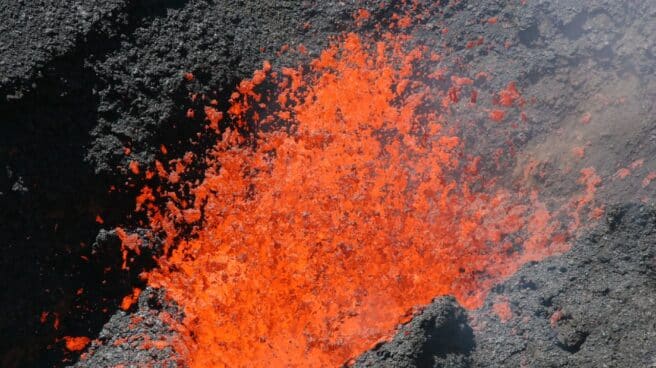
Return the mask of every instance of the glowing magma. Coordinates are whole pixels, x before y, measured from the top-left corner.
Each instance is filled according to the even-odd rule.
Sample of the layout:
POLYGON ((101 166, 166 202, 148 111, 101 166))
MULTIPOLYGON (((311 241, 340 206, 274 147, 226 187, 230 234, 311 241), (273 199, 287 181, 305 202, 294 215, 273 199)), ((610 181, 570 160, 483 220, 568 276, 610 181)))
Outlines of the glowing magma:
MULTIPOLYGON (((412 317, 413 310, 441 295, 454 295, 467 308, 479 307, 491 287, 526 262, 567 250, 565 231, 535 193, 504 189, 489 178, 483 181, 476 168, 481 157, 469 157, 442 109, 448 108, 464 84, 455 79, 450 91, 441 92, 415 69, 417 60, 432 60, 425 48, 406 49, 402 37, 382 36, 383 41, 371 44, 350 33, 335 43, 307 68, 272 70, 268 63, 250 79, 241 83, 225 116, 232 123, 205 158, 208 168, 200 182, 185 183, 191 187, 191 202, 160 189, 155 197, 147 187, 138 206, 148 209, 152 228, 163 233, 169 255, 159 259, 160 267, 147 275, 149 285, 166 289, 167 293, 185 312, 178 349, 191 367, 338 367, 394 333, 396 326, 412 317), (164 207, 153 204, 154 197, 168 202, 164 207), (190 224, 195 226, 189 235, 180 235, 190 224)), ((223 116, 208 106, 206 113, 213 129, 223 116)), ((582 207, 591 199, 587 194, 574 202, 582 207)), ((177 171, 184 171, 184 160, 176 162, 177 171)), ((169 175, 158 163, 160 178, 169 175)), ((171 182, 177 183, 179 176, 174 172, 171 182)), ((491 127, 501 124, 490 120, 491 127)))

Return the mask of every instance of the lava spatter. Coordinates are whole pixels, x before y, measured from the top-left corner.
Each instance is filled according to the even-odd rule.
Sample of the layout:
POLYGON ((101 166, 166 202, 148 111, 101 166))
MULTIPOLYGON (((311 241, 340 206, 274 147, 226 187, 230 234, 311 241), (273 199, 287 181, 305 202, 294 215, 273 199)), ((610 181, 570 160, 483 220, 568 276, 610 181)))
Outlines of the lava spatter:
POLYGON ((65 345, 66 349, 73 352, 80 351, 84 350, 84 348, 91 342, 90 338, 83 336, 75 336, 77 337, 69 336, 64 336, 65 345))
MULTIPOLYGON (((164 288, 168 296, 183 308, 185 319, 179 327, 181 351, 190 367, 274 367, 339 366, 393 334, 397 325, 409 319, 415 310, 440 295, 454 295, 465 308, 479 308, 491 286, 515 272, 523 264, 568 250, 567 238, 575 228, 559 221, 566 213, 542 203, 536 191, 504 187, 496 179, 479 175, 478 164, 493 157, 470 156, 458 133, 461 128, 448 114, 450 105, 472 103, 458 99, 464 88, 471 88, 471 79, 455 75, 447 86, 440 80, 424 79, 426 62, 433 59, 426 48, 409 46, 409 37, 387 33, 375 42, 355 34, 344 34, 308 66, 274 71, 269 64, 241 83, 231 97, 226 116, 210 106, 205 111, 213 131, 222 118, 231 122, 204 159, 207 168, 201 181, 179 183, 179 175, 168 184, 188 187, 188 199, 160 188, 140 197, 138 206, 147 210, 152 229, 163 234, 165 254, 159 260, 159 267, 145 275, 150 286, 164 288)), ((598 181, 592 170, 584 170, 581 182, 587 193, 571 200, 567 211, 577 211, 574 224, 579 225, 579 213, 591 202, 598 181)), ((510 107, 521 98, 513 83, 500 94, 500 106, 510 107)))

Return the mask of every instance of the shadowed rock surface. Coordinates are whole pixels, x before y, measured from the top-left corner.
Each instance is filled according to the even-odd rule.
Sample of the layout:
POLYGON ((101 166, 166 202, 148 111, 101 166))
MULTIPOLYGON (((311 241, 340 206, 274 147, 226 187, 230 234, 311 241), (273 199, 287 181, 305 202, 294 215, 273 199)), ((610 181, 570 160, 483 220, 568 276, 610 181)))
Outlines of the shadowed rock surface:
POLYGON ((474 337, 472 329, 468 324, 466 312, 451 298, 439 298, 416 316, 407 324, 402 326, 392 341, 380 345, 358 358, 354 367, 466 367, 470 365, 470 355, 474 347, 474 337))

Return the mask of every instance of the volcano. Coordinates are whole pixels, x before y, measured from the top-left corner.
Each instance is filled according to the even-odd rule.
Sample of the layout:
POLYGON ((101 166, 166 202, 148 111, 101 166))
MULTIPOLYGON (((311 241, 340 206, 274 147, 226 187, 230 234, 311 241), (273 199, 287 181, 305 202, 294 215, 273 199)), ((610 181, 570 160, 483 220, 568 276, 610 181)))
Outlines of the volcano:
POLYGON ((656 364, 654 311, 656 266, 654 193, 656 137, 652 103, 656 94, 654 42, 648 35, 656 28, 655 12, 649 2, 496 1, 417 1, 372 1, 323 4, 288 2, 260 3, 191 1, 72 3, 40 8, 24 2, 6 6, 1 110, 7 122, 0 152, 6 174, 2 178, 4 265, 2 366, 147 367, 427 367, 648 366, 656 364))

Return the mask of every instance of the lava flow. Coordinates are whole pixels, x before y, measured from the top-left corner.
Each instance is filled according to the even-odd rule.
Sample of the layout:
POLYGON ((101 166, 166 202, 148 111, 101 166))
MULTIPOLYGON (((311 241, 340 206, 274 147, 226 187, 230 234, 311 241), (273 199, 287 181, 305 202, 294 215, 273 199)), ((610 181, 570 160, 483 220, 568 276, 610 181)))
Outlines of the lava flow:
MULTIPOLYGON (((165 288, 167 295, 185 311, 177 350, 191 367, 338 367, 393 334, 396 327, 437 296, 452 295, 466 308, 479 308, 491 287, 526 263, 568 250, 567 239, 576 228, 562 221, 590 205, 598 181, 592 170, 585 171, 581 181, 588 191, 558 209, 541 201, 538 193, 520 186, 503 185, 499 177, 481 174, 480 161, 493 160, 494 153, 473 156, 459 133, 467 127, 450 120, 450 105, 474 106, 477 98, 460 101, 459 96, 473 84, 471 79, 454 75, 447 80, 434 64, 440 58, 421 46, 409 46, 406 36, 385 34, 376 42, 355 34, 345 34, 308 66, 275 71, 268 62, 250 79, 242 82, 230 99, 230 108, 223 114, 210 105, 205 110, 211 128, 226 126, 215 146, 203 157, 187 156, 168 167, 158 163, 158 176, 184 189, 177 193, 161 188, 145 188, 137 206, 147 211, 152 229, 164 237, 165 253, 159 260, 159 267, 146 275, 149 286, 165 288), (207 168, 201 181, 184 181, 180 176, 194 160, 204 162, 207 168)), ((494 111, 480 114, 487 130, 505 124, 506 110, 517 104, 521 96, 511 83, 494 111)))

